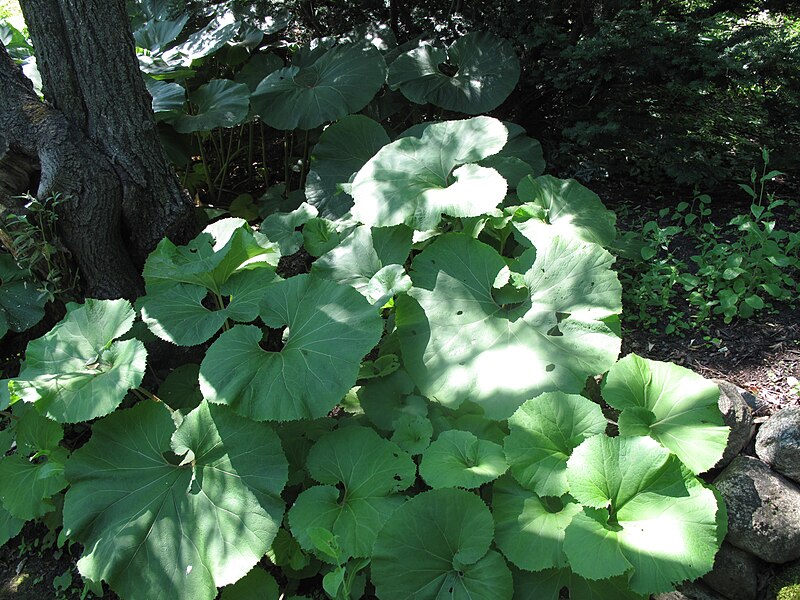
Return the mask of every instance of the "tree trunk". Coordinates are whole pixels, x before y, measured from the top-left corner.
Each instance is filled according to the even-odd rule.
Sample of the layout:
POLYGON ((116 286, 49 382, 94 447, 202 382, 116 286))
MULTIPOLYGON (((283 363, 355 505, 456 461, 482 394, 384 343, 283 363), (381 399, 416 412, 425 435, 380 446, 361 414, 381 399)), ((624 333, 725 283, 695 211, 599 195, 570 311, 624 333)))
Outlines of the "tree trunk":
POLYGON ((37 195, 42 199, 59 193, 63 201, 59 206, 61 233, 78 264, 87 297, 137 297, 143 290, 140 269, 147 255, 165 235, 179 243, 188 240, 195 232, 194 210, 165 157, 159 141, 149 97, 140 74, 123 0, 22 0, 22 8, 35 49, 46 103, 40 101, 23 75, 0 45, 0 124, 11 149, 41 163, 41 178, 37 195))

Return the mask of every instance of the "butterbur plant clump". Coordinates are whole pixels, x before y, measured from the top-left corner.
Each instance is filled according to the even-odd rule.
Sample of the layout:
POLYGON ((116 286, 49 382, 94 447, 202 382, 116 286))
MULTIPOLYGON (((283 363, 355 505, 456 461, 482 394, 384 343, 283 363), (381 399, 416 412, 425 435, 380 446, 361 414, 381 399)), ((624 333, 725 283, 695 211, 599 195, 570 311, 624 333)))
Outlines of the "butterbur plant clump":
MULTIPOLYGON (((615 218, 592 192, 576 182, 545 175, 540 146, 518 127, 487 116, 422 123, 394 137, 368 116, 321 115, 322 120, 343 117, 323 133, 311 160, 306 203, 292 213, 271 215, 257 228, 236 217, 215 221, 185 247, 162 240, 143 268, 146 294, 133 305, 125 300, 93 300, 69 305, 65 319, 29 347, 20 373, 0 398, 6 421, 0 465, 0 542, 10 539, 29 520, 63 508, 63 538, 82 545, 79 572, 96 589, 103 581, 125 600, 159 597, 198 600, 245 598, 256 589, 265 599, 293 596, 307 579, 333 599, 376 597, 382 600, 557 598, 564 587, 574 599, 646 598, 709 572, 726 530, 725 509, 714 490, 698 478, 721 458, 727 439, 715 385, 682 367, 620 354, 621 289, 607 247, 615 237, 615 218), (152 335, 178 346, 197 346, 202 358, 166 372, 150 363, 145 343, 152 335), (308 273, 287 274, 277 263, 302 247, 315 259, 308 273), (80 444, 63 444, 65 431, 91 420, 91 438, 80 444), (604 375, 601 400, 582 396, 589 378, 604 375), (352 150, 344 161, 336 161, 336 147, 352 150), (619 434, 610 437, 609 414, 619 434)), ((445 49, 414 49, 388 68, 389 84, 414 102, 428 102, 474 114, 497 105, 497 98, 485 97, 472 112, 462 106, 480 90, 423 70, 426 63, 445 60, 475 70, 471 82, 519 76, 514 67, 494 68, 470 49, 473 42, 503 56, 510 49, 486 33, 445 49)), ((294 74, 335 79, 337 60, 355 60, 356 51, 320 49, 257 87, 259 106, 294 97, 298 110, 314 104, 309 91, 285 83, 294 74)), ((316 127, 317 120, 271 112, 289 126, 316 127)), ((368 99, 358 98, 346 111, 358 110, 368 99)), ((370 77, 388 73, 382 62, 370 77)))

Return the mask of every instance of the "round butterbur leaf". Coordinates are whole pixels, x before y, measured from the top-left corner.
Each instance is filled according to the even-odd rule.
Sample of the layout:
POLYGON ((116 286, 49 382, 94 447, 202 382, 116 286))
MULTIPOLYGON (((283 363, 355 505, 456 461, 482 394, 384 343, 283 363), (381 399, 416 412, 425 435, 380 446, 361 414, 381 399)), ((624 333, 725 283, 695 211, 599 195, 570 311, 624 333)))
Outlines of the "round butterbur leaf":
POLYGON ((265 290, 259 315, 267 327, 279 332, 283 328, 289 328, 285 341, 279 341, 280 349, 265 350, 260 346, 264 333, 259 327, 239 325, 224 333, 209 348, 200 370, 200 383, 204 398, 212 402, 229 405, 241 415, 257 420, 293 420, 325 416, 344 396, 355 383, 361 360, 379 340, 384 325, 377 311, 357 292, 349 287, 310 275, 299 275, 270 285, 265 290))
POLYGON ((110 413, 119 405, 129 389, 138 387, 144 375, 147 352, 139 340, 113 341, 131 329, 135 313, 127 300, 98 300, 88 299, 85 304, 68 303, 66 317, 47 334, 29 343, 23 368, 19 376, 11 382, 12 394, 18 399, 35 403, 38 411, 61 423, 74 423, 88 420, 110 413))
POLYGON ((349 211, 353 203, 352 197, 342 189, 341 185, 348 184, 355 173, 384 146, 391 141, 380 124, 363 115, 348 115, 326 128, 321 135, 311 154, 310 168, 306 181, 305 190, 307 201, 318 209, 321 216, 328 218, 339 218, 349 211))
MULTIPOLYGON (((374 430, 357 426, 352 426, 332 432, 319 440, 309 452, 307 467, 310 476, 324 485, 311 487, 301 493, 289 513, 289 522, 293 535, 305 550, 314 550, 314 544, 309 531, 315 528, 324 528, 337 537, 341 561, 354 557, 369 557, 378 532, 392 512, 404 502, 404 498, 396 493, 405 489, 414 482, 416 467, 410 456, 395 444, 380 437, 374 430)), ((330 561, 330 557, 318 552, 320 558, 330 561)))
POLYGON ((260 82, 268 75, 284 67, 283 60, 273 53, 268 53, 260 52, 253 55, 237 74, 234 79, 236 83, 241 83, 247 85, 251 93, 254 92, 260 82))
POLYGON ((232 585, 224 587, 221 594, 220 600, 280 600, 281 596, 280 589, 274 577, 263 569, 257 567, 252 570, 244 577, 232 585))
POLYGON ((357 390, 360 404, 366 415, 377 428, 386 431, 393 431, 396 420, 406 414, 414 416, 426 416, 428 411, 427 402, 424 398, 413 393, 415 388, 414 383, 405 370, 400 369, 386 376, 369 380, 357 390))
POLYGON ((479 438, 467 431, 449 430, 441 433, 437 439, 423 452, 419 473, 432 488, 453 487, 476 488, 495 479, 504 473, 508 467, 501 446, 479 438))
POLYGON ((534 572, 514 570, 513 575, 515 590, 515 598, 522 600, 558 600, 562 597, 559 592, 564 588, 568 589, 570 600, 645 600, 645 597, 630 590, 627 577, 623 575, 606 579, 596 580, 585 579, 571 572, 568 567, 558 569, 550 569, 534 572))
POLYGON ((494 531, 491 513, 479 497, 467 491, 451 488, 445 488, 422 493, 409 500, 393 513, 379 534, 372 553, 372 579, 376 589, 376 595, 383 600, 406 600, 413 597, 422 600, 434 600, 438 598, 471 598, 475 600, 509 600, 513 594, 511 574, 502 557, 489 549, 494 531))
POLYGON ((403 137, 385 146, 361 168, 353 181, 352 190, 354 205, 351 212, 356 219, 368 225, 383 227, 403 223, 421 231, 432 229, 438 225, 443 214, 455 217, 477 216, 493 210, 505 197, 507 189, 506 181, 496 170, 476 165, 479 161, 500 151, 507 141, 507 130, 500 121, 489 117, 476 117, 467 120, 442 122, 427 126, 420 137, 411 136, 403 137))
POLYGON ((430 444, 433 433, 433 426, 429 419, 423 416, 406 413, 400 415, 395 421, 393 425, 394 430, 391 439, 395 443, 410 454, 415 455, 421 454, 430 444))
POLYGON ((525 487, 542 496, 561 496, 569 491, 566 475, 566 463, 571 453, 584 439, 605 432, 606 420, 599 405, 579 395, 549 392, 527 401, 509 418, 510 435, 504 440, 504 450, 514 478, 525 487))
POLYGON ((199 365, 192 363, 187 363, 176 368, 168 375, 158 388, 158 398, 174 410, 178 410, 183 413, 187 413, 199 406, 203 398, 199 385, 199 365))
POLYGON ((347 46, 337 46, 327 50, 323 47, 317 47, 319 51, 308 55, 307 59, 295 61, 294 65, 277 71, 264 78, 254 91, 251 99, 253 110, 270 126, 280 130, 311 129, 359 111, 368 104, 385 82, 386 67, 380 52, 372 46, 351 45, 347 46))
POLYGON ((568 496, 543 498, 532 492, 523 488, 512 478, 506 476, 499 479, 493 486, 492 505, 496 531, 495 540, 498 547, 510 562, 521 568, 531 571, 565 567, 567 563, 563 550, 564 533, 574 516, 581 511, 581 506, 568 496))
POLYGON ((420 46, 398 57, 390 66, 388 82, 392 89, 399 89, 411 101, 417 103, 430 103, 443 108, 470 114, 476 114, 490 111, 498 107, 514 89, 520 76, 520 65, 511 43, 488 32, 473 32, 458 39, 447 50, 426 46, 420 46))
POLYGON ((186 246, 176 246, 165 238, 148 258, 143 272, 147 294, 138 301, 143 320, 151 331, 160 338, 179 345, 190 346, 205 342, 220 330, 227 321, 249 322, 257 318, 264 287, 278 278, 274 269, 278 259, 278 251, 273 245, 252 231, 243 219, 228 218, 213 223, 186 246))
POLYGON ((532 245, 542 236, 559 234, 598 244, 607 248, 616 238, 616 217, 614 213, 606 209, 596 194, 573 179, 563 180, 547 175, 535 178, 531 176, 525 177, 517 187, 517 194, 524 205, 515 212, 513 220, 514 226, 532 245))
POLYGON ((0 504, 0 546, 2 546, 11 539, 18 535, 21 531, 25 521, 14 517, 0 504))
POLYGON ((727 444, 729 429, 724 423, 718 406, 719 388, 715 383, 685 368, 674 364, 645 359, 631 353, 614 365, 607 375, 602 388, 603 397, 613 407, 622 410, 619 420, 620 434, 625 435, 649 435, 677 455, 680 460, 696 474, 709 470, 721 459, 727 444))
POLYGON ((153 591, 177 600, 213 600, 219 587, 234 583, 250 571, 270 547, 282 519, 284 507, 279 495, 287 480, 287 464, 278 438, 270 426, 243 419, 226 407, 203 404, 186 416, 177 430, 167 407, 147 400, 128 410, 120 411, 95 424, 91 440, 71 456, 66 474, 71 486, 64 502, 64 527, 69 538, 82 542, 85 552, 77 564, 82 575, 94 581, 104 580, 121 596, 130 600, 153 598, 153 591))
POLYGON ((405 291, 411 286, 402 266, 411 251, 413 231, 404 225, 390 227, 372 228, 362 225, 357 228, 335 248, 315 261, 312 272, 328 279, 352 286, 373 303, 382 297, 405 291))
POLYGON ((190 103, 196 106, 196 111, 192 114, 183 114, 172 122, 175 129, 181 133, 189 133, 207 131, 222 127, 232 127, 242 122, 247 116, 249 109, 249 90, 245 84, 241 84, 225 79, 218 79, 203 85, 189 95, 190 103))
POLYGON ((510 275, 505 261, 494 249, 464 234, 447 234, 440 237, 414 259, 411 278, 415 286, 396 300, 396 323, 406 369, 424 396, 453 409, 468 401, 479 405, 490 419, 508 419, 524 401, 547 391, 581 392, 588 376, 604 372, 617 360, 620 339, 604 321, 621 312, 620 285, 611 267, 613 257, 597 245, 558 237, 540 240, 533 260, 529 261, 523 276, 514 278, 519 287, 510 284, 494 287, 499 275, 510 275))
MULTIPOLYGON (((52 497, 68 485, 64 477, 64 465, 67 459, 67 452, 63 449, 56 449, 47 453, 47 459, 34 461, 19 452, 0 458, 0 512, 7 510, 11 517, 25 521, 42 517, 57 508, 52 497)), ((13 522, 9 522, 9 526, 13 526, 13 522)))
POLYGON ((590 581, 625 574, 630 574, 630 589, 639 594, 659 593, 671 589, 681 581, 693 580, 710 571, 721 542, 718 527, 719 504, 715 493, 698 479, 667 450, 649 437, 608 437, 600 435, 588 439, 575 449, 568 462, 567 473, 571 495, 585 506, 565 529, 564 551, 574 572, 590 581))
POLYGON ((158 120, 171 120, 178 116, 182 113, 186 99, 186 91, 184 87, 176 83, 146 78, 145 83, 148 91, 152 97, 152 108, 158 120))

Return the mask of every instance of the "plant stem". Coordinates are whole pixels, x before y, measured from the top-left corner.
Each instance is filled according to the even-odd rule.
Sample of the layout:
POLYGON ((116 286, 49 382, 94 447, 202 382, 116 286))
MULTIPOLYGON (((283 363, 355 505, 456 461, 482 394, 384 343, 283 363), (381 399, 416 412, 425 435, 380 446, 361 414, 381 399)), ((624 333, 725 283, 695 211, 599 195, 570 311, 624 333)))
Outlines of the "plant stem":
POLYGON ((198 145, 200 151, 201 159, 205 171, 206 181, 209 187, 208 194, 209 192, 209 198, 214 192, 214 187, 210 176, 208 163, 204 152, 202 140, 197 133, 198 145))
POLYGON ((261 148, 262 160, 263 174, 265 189, 269 189, 268 171, 267 167, 266 150, 265 139, 264 126, 263 122, 259 121, 260 128, 261 148))

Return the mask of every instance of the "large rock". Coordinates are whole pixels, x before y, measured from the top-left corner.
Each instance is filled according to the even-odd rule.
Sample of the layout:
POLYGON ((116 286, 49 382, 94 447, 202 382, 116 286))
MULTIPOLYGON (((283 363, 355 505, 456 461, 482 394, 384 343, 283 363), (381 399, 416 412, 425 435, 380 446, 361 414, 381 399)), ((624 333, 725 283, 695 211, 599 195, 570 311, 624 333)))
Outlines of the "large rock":
POLYGON ((715 559, 713 570, 703 577, 703 582, 713 589, 731 600, 755 600, 758 592, 758 575, 762 562, 749 553, 724 542, 715 559))
POLYGON ((716 467, 721 468, 730 463, 732 459, 744 449, 752 438, 755 432, 755 425, 751 408, 746 401, 740 388, 727 381, 716 379, 714 381, 720 389, 720 396, 718 404, 725 423, 731 430, 725 452, 716 467))
POLYGON ((796 482, 800 482, 800 407, 791 407, 779 411, 762 425, 756 438, 756 453, 761 460, 777 471, 796 482))
POLYGON ((729 529, 726 541, 770 563, 782 564, 800 558, 800 487, 770 470, 768 466, 756 458, 738 455, 717 478, 714 483, 724 499, 728 512, 729 529))

